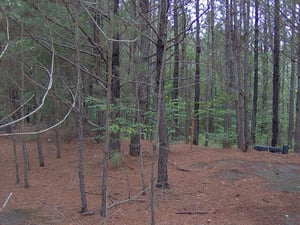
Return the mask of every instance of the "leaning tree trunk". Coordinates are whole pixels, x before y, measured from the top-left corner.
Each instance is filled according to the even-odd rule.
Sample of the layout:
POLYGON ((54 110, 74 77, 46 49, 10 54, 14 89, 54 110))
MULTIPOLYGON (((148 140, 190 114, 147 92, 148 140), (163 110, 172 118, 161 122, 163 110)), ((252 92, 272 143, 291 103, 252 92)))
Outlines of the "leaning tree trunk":
POLYGON ((273 95, 272 116, 272 135, 271 146, 276 146, 278 141, 279 125, 279 101, 280 79, 280 72, 279 68, 280 64, 280 32, 280 0, 275 0, 274 19, 274 36, 273 57, 273 95))

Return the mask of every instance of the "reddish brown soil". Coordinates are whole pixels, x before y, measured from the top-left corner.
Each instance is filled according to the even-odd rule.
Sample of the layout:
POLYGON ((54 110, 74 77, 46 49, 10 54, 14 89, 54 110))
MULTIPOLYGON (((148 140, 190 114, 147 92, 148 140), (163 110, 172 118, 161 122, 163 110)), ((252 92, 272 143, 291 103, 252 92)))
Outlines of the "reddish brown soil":
MULTIPOLYGON (((300 224, 300 155, 293 154, 283 155, 252 151, 243 153, 233 149, 218 149, 195 147, 191 150, 189 145, 178 143, 170 146, 169 163, 168 167, 170 188, 166 190, 155 189, 155 201, 156 225, 189 225, 212 224, 221 225, 225 224, 246 225, 293 225, 300 224), (275 182, 285 168, 292 168, 293 176, 282 182, 275 182), (275 189, 271 185, 293 185, 292 191, 275 189), (263 174, 269 174, 268 180, 263 174), (262 176, 258 173, 262 169, 262 176)), ((92 215, 83 215, 79 213, 80 207, 80 200, 77 171, 77 141, 62 144, 62 159, 56 159, 55 144, 49 137, 44 137, 43 148, 45 159, 45 167, 39 167, 37 157, 36 143, 32 141, 27 144, 30 156, 31 169, 29 173, 30 188, 24 189, 23 184, 22 159, 20 143, 18 147, 18 157, 21 169, 21 183, 15 186, 15 174, 11 141, 7 138, 0 138, 0 200, 1 206, 11 191, 13 194, 5 209, 0 214, 2 225, 15 224, 82 225, 105 224, 100 215, 101 197, 101 164, 102 146, 86 141, 84 157, 85 161, 84 167, 88 208, 92 215), (9 222, 8 215, 18 218, 13 222, 9 222), (17 213, 23 212, 23 217, 17 213)), ((109 173, 108 200, 109 209, 106 224, 123 225, 134 225, 151 224, 150 201, 150 193, 148 188, 145 196, 141 194, 141 180, 139 158, 128 156, 128 145, 126 141, 123 145, 123 158, 120 168, 114 168, 110 165, 109 173)), ((144 142, 144 171, 147 188, 149 185, 151 161, 151 143, 144 142)))

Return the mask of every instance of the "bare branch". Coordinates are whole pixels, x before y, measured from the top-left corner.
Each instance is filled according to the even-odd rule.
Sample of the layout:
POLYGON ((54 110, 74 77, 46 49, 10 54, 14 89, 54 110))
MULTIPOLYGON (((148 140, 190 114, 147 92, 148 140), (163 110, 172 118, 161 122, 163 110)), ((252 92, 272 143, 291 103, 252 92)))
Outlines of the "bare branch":
MULTIPOLYGON (((12 125, 18 122, 23 120, 37 112, 42 108, 45 102, 45 100, 49 93, 52 87, 53 83, 53 82, 54 60, 55 56, 53 37, 52 33, 50 28, 51 46, 52 58, 50 70, 45 67, 44 68, 48 74, 49 80, 49 82, 45 92, 42 98, 41 104, 32 111, 26 115, 20 118, 8 123, 1 125, 0 128, 12 125)), ((79 77, 77 80, 77 84, 75 94, 74 96, 71 92, 72 98, 72 104, 70 108, 62 120, 59 121, 53 125, 42 130, 29 132, 12 133, 2 134, 0 136, 24 135, 34 135, 45 132, 58 126, 64 122, 68 117, 72 111, 75 106, 77 95, 79 88, 79 77)))
POLYGON ((5 201, 3 205, 0 210, 0 214, 2 211, 6 206, 13 193, 11 192, 5 201))
POLYGON ((0 59, 1 59, 8 48, 10 40, 9 29, 9 23, 7 15, 6 18, 6 30, 7 38, 7 42, 5 46, 2 50, 2 52, 0 52, 0 59))
POLYGON ((52 88, 53 82, 53 74, 54 62, 54 58, 55 54, 54 53, 54 49, 52 49, 52 60, 50 72, 47 68, 45 68, 48 74, 49 80, 48 86, 46 91, 43 96, 41 104, 32 111, 24 116, 18 119, 12 121, 0 126, 0 128, 2 128, 8 126, 13 125, 27 118, 35 113, 40 110, 43 106, 45 102, 45 100, 48 94, 50 89, 52 88))
MULTIPOLYGON (((0 123, 4 122, 8 120, 22 108, 29 102, 33 99, 34 95, 31 96, 21 105, 14 111, 7 115, 3 118, 0 120, 0 123)), ((6 126, 8 125, 3 125, 6 126)))
POLYGON ((86 7, 81 3, 80 2, 81 7, 85 10, 93 22, 99 30, 102 33, 106 40, 116 42, 128 42, 132 43, 138 40, 136 39, 138 38, 136 38, 132 40, 125 40, 127 39, 121 40, 113 39, 107 36, 105 33, 95 20, 94 18, 86 7))

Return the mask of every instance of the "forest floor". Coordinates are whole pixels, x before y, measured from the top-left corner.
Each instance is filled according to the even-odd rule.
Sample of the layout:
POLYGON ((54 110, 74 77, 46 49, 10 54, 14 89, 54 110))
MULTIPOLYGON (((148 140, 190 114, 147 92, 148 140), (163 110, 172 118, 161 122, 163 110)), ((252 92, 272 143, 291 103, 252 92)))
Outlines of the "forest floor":
MULTIPOLYGON (((228 225, 300 225, 300 156, 292 153, 285 155, 249 150, 246 154, 235 149, 225 149, 194 147, 180 143, 170 145, 168 172, 170 188, 163 190, 155 188, 155 216, 157 225, 199 225, 203 224, 228 225)), ((20 144, 18 144, 18 156, 20 167, 21 182, 16 186, 15 181, 15 173, 11 139, 0 137, 0 208, 11 191, 13 194, 5 208, 0 214, 0 225, 91 225, 105 224, 100 215, 101 199, 101 154, 103 147, 90 141, 86 141, 84 153, 84 165, 86 192, 89 214, 85 215, 80 214, 80 199, 77 170, 77 142, 62 143, 62 159, 56 159, 56 153, 55 144, 51 136, 46 136, 43 141, 43 148, 45 160, 45 167, 39 167, 36 144, 33 140, 28 142, 27 147, 29 151, 31 169, 29 173, 29 188, 23 188, 22 156, 20 144)), ((151 224, 150 201, 150 192, 148 187, 145 195, 141 195, 141 177, 139 157, 133 157, 128 154, 128 142, 124 142, 122 146, 123 158, 119 168, 115 168, 110 164, 109 168, 108 201, 109 208, 106 223, 110 225, 136 225, 151 224)), ((143 156, 146 186, 149 187, 151 164, 151 143, 143 142, 144 158, 143 156)))

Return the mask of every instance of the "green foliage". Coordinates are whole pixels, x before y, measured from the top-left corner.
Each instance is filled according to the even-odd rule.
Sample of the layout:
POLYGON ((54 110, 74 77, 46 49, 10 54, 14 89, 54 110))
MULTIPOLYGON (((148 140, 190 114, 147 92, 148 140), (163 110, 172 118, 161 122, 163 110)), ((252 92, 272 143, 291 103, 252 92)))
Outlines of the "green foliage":
POLYGON ((121 152, 117 151, 113 151, 112 155, 110 159, 110 160, 112 164, 113 168, 120 168, 122 160, 122 156, 121 152))
MULTIPOLYGON (((136 113, 136 109, 135 109, 133 104, 127 105, 129 104, 122 102, 124 101, 120 101, 115 105, 111 104, 111 111, 112 115, 119 114, 119 117, 115 118, 111 121, 110 132, 113 133, 119 133, 122 137, 127 138, 129 138, 134 135, 137 134, 137 125, 135 117, 136 113)), ((105 112, 106 110, 106 99, 100 100, 99 99, 89 96, 85 99, 85 103, 87 104, 89 110, 89 114, 90 118, 96 122, 98 112, 101 111, 105 112)), ((101 130, 105 130, 104 126, 103 128, 102 126, 101 130)))
POLYGON ((169 128, 168 132, 169 132, 170 135, 174 135, 176 131, 176 126, 174 123, 174 118, 177 118, 178 120, 178 125, 177 129, 184 130, 186 117, 187 117, 186 112, 186 101, 182 98, 181 97, 177 99, 172 99, 168 97, 166 99, 166 109, 167 121, 169 128))

